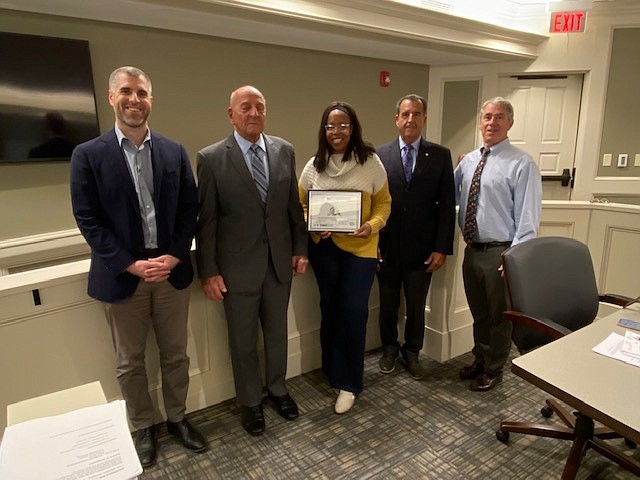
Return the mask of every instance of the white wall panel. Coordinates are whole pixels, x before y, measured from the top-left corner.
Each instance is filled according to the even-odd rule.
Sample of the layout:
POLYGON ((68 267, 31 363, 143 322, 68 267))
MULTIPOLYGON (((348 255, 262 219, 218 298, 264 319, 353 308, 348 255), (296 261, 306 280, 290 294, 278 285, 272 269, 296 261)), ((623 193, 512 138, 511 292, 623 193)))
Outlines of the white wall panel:
MULTIPOLYGON (((82 384, 99 380, 109 401, 120 397, 119 389, 115 378, 113 349, 109 332, 100 304, 86 296, 87 260, 18 274, 0 277, 0 376, 5 386, 0 392, 0 428, 4 427, 6 405, 25 399, 82 384), (43 305, 36 306, 33 302, 32 289, 39 289, 43 305)), ((540 235, 570 236, 587 243, 592 255, 600 290, 635 296, 639 294, 637 281, 640 261, 636 248, 640 240, 640 206, 593 204, 586 202, 544 202, 540 235)), ((195 281, 191 288, 191 297, 188 352, 191 359, 191 381, 187 405, 189 411, 197 410, 235 396, 227 338, 227 329, 222 304, 206 300, 200 289, 199 282, 195 281)), ((464 245, 457 231, 454 256, 449 257, 445 266, 433 276, 426 317, 424 354, 442 362, 470 351, 472 344, 472 319, 465 298, 461 269, 464 251, 464 245)), ((320 325, 319 296, 314 276, 312 271, 294 278, 289 309, 289 353, 288 376, 294 376, 320 367, 320 325)), ((163 411, 156 349, 151 337, 148 346, 150 390, 158 408, 158 422, 162 419, 163 411)), ((377 286, 373 283, 366 348, 371 349, 379 346, 378 321, 379 302, 377 286)), ((32 259, 20 252, 20 260, 29 265, 32 259)))

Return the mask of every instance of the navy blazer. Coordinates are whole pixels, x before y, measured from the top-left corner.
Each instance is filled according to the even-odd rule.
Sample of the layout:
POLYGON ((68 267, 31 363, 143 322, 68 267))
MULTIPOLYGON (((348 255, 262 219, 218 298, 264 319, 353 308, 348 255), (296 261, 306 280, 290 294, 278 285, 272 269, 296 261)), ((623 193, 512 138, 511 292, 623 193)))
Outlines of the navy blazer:
POLYGON ((391 213, 385 227, 380 232, 380 249, 383 265, 400 266, 412 270, 425 269, 424 262, 433 251, 449 255, 453 253, 453 242, 455 227, 455 196, 452 161, 449 149, 422 139, 417 153, 415 167, 411 180, 408 184, 405 179, 398 139, 378 148, 377 152, 387 172, 389 186, 392 199, 391 213))
MULTIPOLYGON (((125 301, 133 295, 140 279, 124 270, 136 260, 146 258, 141 216, 134 184, 123 152, 113 129, 101 136, 77 146, 72 153, 70 168, 71 197, 73 212, 80 231, 91 248, 91 263, 88 282, 88 294, 97 300, 114 303, 125 301)), ((185 289, 193 280, 193 269, 190 258, 190 249, 196 229, 198 204, 195 182, 186 151, 181 145, 155 132, 151 132, 154 191, 153 197, 156 215, 159 254, 171 254, 182 261, 171 271, 168 281, 177 289, 185 289)))

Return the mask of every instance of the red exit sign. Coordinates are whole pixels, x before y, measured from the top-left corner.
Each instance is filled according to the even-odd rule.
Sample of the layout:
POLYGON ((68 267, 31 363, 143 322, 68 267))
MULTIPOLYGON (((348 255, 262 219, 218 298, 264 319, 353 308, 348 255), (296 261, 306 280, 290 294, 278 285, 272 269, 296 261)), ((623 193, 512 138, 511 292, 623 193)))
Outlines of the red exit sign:
POLYGON ((584 32, 585 29, 587 12, 585 11, 576 11, 572 12, 555 12, 551 13, 550 24, 550 33, 569 33, 584 32))

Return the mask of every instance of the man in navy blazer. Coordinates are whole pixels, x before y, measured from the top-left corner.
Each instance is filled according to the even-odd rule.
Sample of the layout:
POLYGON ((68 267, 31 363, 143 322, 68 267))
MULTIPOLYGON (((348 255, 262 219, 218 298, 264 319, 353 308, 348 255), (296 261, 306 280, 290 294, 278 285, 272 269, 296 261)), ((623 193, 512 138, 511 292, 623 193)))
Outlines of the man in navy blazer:
POLYGON ((145 366, 145 347, 149 328, 153 327, 160 354, 162 387, 168 430, 192 451, 204 451, 208 445, 205 440, 184 417, 189 378, 189 359, 186 353, 189 288, 193 278, 190 249, 197 222, 197 192, 187 154, 181 145, 149 130, 147 121, 152 105, 152 86, 148 75, 134 67, 120 67, 110 75, 108 99, 115 112, 115 127, 104 135, 75 147, 71 160, 71 196, 74 216, 81 232, 91 248, 91 263, 88 281, 88 295, 102 302, 115 347, 117 376, 131 424, 138 430, 135 445, 143 467, 152 465, 156 458, 154 420, 155 412, 148 390, 148 381, 145 366))
POLYGON ((423 345, 425 304, 432 273, 443 266, 447 256, 453 253, 453 240, 455 225, 455 196, 452 163, 449 149, 420 138, 426 121, 426 101, 422 96, 410 94, 403 97, 397 102, 395 121, 400 134, 398 139, 378 148, 377 152, 385 167, 392 199, 391 213, 386 225, 380 232, 380 265, 378 276, 380 295, 380 312, 379 323, 383 353, 379 363, 380 372, 387 374, 394 371, 397 357, 401 352, 404 365, 411 376, 418 380, 424 376, 418 357, 423 345), (398 340, 398 315, 401 287, 404 288, 406 311, 404 342, 401 346, 398 340))

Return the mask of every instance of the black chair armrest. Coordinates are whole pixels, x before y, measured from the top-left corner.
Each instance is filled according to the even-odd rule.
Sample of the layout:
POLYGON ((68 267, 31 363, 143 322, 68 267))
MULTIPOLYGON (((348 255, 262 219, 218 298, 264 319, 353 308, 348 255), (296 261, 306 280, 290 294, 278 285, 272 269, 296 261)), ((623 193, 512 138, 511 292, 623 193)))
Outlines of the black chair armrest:
POLYGON ((503 313, 504 318, 516 324, 547 334, 553 341, 571 333, 572 331, 548 319, 531 317, 517 311, 509 310, 503 313))
POLYGON ((620 306, 625 307, 639 301, 640 297, 634 298, 616 294, 604 294, 599 296, 599 300, 602 302, 608 303, 620 306))

